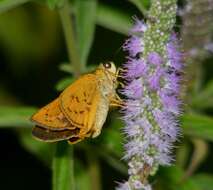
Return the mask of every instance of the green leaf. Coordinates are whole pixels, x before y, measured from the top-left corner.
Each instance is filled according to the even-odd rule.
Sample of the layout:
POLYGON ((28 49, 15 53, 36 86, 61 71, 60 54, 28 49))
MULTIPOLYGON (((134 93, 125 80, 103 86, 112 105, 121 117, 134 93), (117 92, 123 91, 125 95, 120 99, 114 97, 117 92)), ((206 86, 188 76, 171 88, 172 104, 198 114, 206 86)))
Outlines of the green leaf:
POLYGON ((73 74, 73 68, 71 64, 67 63, 62 63, 59 65, 59 69, 62 71, 66 72, 70 74, 73 74))
POLYGON ((112 7, 99 4, 98 6, 97 13, 96 23, 104 27, 125 35, 128 35, 129 31, 132 26, 131 19, 131 15, 124 13, 124 11, 119 10, 112 7))
POLYGON ((199 189, 204 190, 212 190, 213 186, 213 175, 209 174, 198 174, 196 175, 191 177, 191 178, 199 189))
POLYGON ((54 144, 47 143, 41 142, 33 138, 31 133, 31 129, 29 130, 25 129, 25 130, 18 131, 19 137, 20 137, 19 140, 24 148, 29 152, 34 155, 39 159, 44 162, 47 166, 51 167, 51 163, 54 151, 55 146, 54 145, 54 144))
POLYGON ((57 91, 62 91, 63 90, 71 84, 74 80, 74 78, 70 76, 68 77, 66 77, 58 81, 55 88, 56 88, 57 91))
POLYGON ((33 124, 30 120, 31 115, 36 112, 36 108, 28 107, 18 107, 0 106, 0 127, 17 127, 17 132, 20 138, 19 139, 23 147, 27 150, 34 155, 36 155, 39 159, 43 161, 48 165, 50 165, 51 157, 52 159, 53 149, 53 145, 41 142, 40 142, 34 139, 31 134, 31 128, 33 124))
MULTIPOLYGON (((59 68, 60 70, 70 74, 71 74, 75 73, 73 71, 73 66, 68 63, 63 63, 59 65, 59 68)), ((95 65, 91 65, 87 66, 87 67, 83 69, 82 73, 88 73, 94 71, 97 66, 95 65)))
POLYGON ((53 159, 53 190, 74 190, 74 175, 73 154, 73 146, 70 146, 66 143, 68 142, 58 142, 56 146, 56 151, 55 155, 53 159))
POLYGON ((95 25, 96 13, 96 8, 97 4, 96 0, 85 0, 81 1, 77 0, 76 3, 76 30, 78 46, 80 56, 80 60, 82 65, 86 65, 87 60, 93 40, 94 36, 95 25))
POLYGON ((180 168, 176 166, 173 166, 169 167, 165 167, 161 168, 159 172, 158 171, 158 175, 160 179, 156 185, 155 184, 156 189, 165 190, 165 189, 174 190, 201 190, 196 185, 191 179, 183 180, 182 180, 184 175, 184 171, 180 168))
POLYGON ((183 128, 183 131, 185 135, 190 135, 188 136, 196 137, 207 140, 213 141, 213 118, 209 117, 205 115, 197 114, 193 113, 195 114, 184 114, 181 119, 183 128))
POLYGON ((32 114, 36 111, 36 109, 32 107, 21 107, 15 106, 17 107, 4 106, 0 106, 0 127, 28 127, 33 125, 31 121, 30 123, 30 118, 32 114))
POLYGON ((29 1, 30 0, 0 0, 0 13, 4 12, 16 7, 25 3, 29 1))
POLYGON ((201 92, 197 93, 198 94, 194 97, 192 97, 192 106, 196 108, 203 109, 209 108, 213 107, 213 80, 211 80, 201 92))

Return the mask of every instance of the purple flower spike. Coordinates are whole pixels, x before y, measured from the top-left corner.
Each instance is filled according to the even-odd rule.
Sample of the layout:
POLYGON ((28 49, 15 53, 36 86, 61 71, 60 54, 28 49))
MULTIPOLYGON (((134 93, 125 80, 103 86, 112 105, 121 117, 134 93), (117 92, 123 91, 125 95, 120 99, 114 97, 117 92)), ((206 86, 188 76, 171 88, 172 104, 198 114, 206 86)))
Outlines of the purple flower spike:
POLYGON ((149 54, 147 60, 148 58, 148 62, 154 65, 158 65, 162 64, 163 61, 161 57, 158 53, 154 52, 153 52, 149 54))
POLYGON ((142 21, 136 20, 136 24, 132 30, 136 33, 133 33, 129 40, 126 41, 123 47, 129 54, 127 61, 124 65, 124 76, 128 84, 122 89, 122 93, 126 96, 126 106, 123 112, 123 119, 126 125, 124 131, 128 142, 125 145, 126 153, 124 157, 128 162, 129 170, 128 168, 129 177, 128 181, 122 184, 120 184, 117 190, 151 190, 151 187, 148 183, 148 179, 144 179, 144 176, 148 176, 155 173, 159 165, 170 165, 173 160, 171 156, 173 145, 181 131, 177 126, 177 117, 180 113, 180 102, 178 98, 179 96, 180 84, 180 75, 182 67, 182 55, 179 51, 179 45, 176 35, 172 35, 165 45, 165 49, 161 55, 159 52, 151 51, 144 55, 145 47, 145 40, 143 36, 147 29, 147 27, 142 21))
POLYGON ((170 65, 176 69, 178 71, 180 71, 182 68, 183 64, 181 64, 182 57, 182 53, 178 50, 180 49, 176 35, 177 34, 172 34, 170 38, 170 40, 168 44, 167 45, 167 50, 168 58, 170 62, 170 65))
POLYGON ((133 57, 135 56, 142 51, 143 51, 144 47, 143 48, 143 43, 140 37, 134 36, 133 36, 127 40, 124 44, 123 47, 124 49, 129 51, 130 56, 134 56, 133 57))
POLYGON ((124 93, 128 98, 137 99, 141 97, 143 92, 142 92, 141 88, 142 90, 142 84, 140 79, 136 79, 132 81, 131 80, 131 84, 130 82, 123 91, 123 95, 124 93))
POLYGON ((144 22, 136 18, 135 19, 135 24, 132 30, 130 31, 134 32, 138 32, 143 33, 147 30, 147 25, 146 27, 145 23, 142 23, 144 22))
POLYGON ((163 71, 161 67, 158 67, 156 68, 154 73, 151 73, 150 77, 149 75, 149 84, 151 89, 156 90, 160 88, 161 87, 160 85, 160 81, 162 74, 163 76, 163 71))
POLYGON ((125 75, 128 78, 135 78, 145 74, 146 72, 146 64, 143 60, 139 59, 128 58, 127 64, 125 65, 124 66, 125 69, 127 69, 127 71, 125 75))

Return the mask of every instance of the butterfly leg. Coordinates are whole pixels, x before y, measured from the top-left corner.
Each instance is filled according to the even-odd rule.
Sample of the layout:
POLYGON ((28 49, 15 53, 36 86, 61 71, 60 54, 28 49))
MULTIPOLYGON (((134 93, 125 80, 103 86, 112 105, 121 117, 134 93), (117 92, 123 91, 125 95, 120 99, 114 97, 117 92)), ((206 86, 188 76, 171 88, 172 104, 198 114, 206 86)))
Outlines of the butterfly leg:
POLYGON ((110 102, 110 106, 120 107, 124 107, 125 105, 124 101, 117 95, 119 94, 114 94, 116 95, 112 96, 109 98, 110 102))
POLYGON ((121 108, 125 107, 125 103, 113 100, 113 101, 110 102, 110 107, 123 107, 121 108))
POLYGON ((127 69, 121 68, 120 67, 117 69, 116 76, 118 78, 123 78, 123 75, 119 73, 123 73, 127 72, 127 69))
POLYGON ((86 128, 81 128, 79 134, 77 135, 81 138, 84 138, 90 136, 86 133, 88 133, 88 129, 85 127, 86 128))

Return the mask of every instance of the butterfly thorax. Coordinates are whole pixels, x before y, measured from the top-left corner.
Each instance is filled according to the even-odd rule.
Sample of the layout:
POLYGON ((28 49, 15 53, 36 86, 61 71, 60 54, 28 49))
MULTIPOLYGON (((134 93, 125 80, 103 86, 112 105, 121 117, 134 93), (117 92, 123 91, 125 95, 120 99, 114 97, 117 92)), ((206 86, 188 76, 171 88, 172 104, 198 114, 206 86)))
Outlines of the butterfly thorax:
POLYGON ((96 77, 97 75, 98 84, 100 85, 98 85, 101 92, 103 96, 107 98, 113 94, 117 93, 116 92, 115 90, 117 86, 118 85, 114 82, 116 81, 116 77, 109 72, 103 69, 97 69, 95 72, 96 77))

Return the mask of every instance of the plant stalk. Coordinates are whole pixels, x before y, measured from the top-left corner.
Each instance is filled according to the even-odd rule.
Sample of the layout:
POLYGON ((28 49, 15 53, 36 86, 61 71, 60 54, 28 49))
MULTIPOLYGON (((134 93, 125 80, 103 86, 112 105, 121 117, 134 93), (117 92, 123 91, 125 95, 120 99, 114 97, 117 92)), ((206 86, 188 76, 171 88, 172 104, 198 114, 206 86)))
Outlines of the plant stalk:
POLYGON ((66 1, 64 6, 59 10, 60 19, 61 21, 64 34, 65 40, 67 46, 67 50, 69 59, 69 61, 72 67, 72 71, 75 77, 79 76, 81 73, 81 65, 77 49, 76 46, 77 48, 75 37, 75 33, 73 27, 74 26, 73 21, 71 18, 69 8, 70 10, 70 6, 68 2, 66 1))

